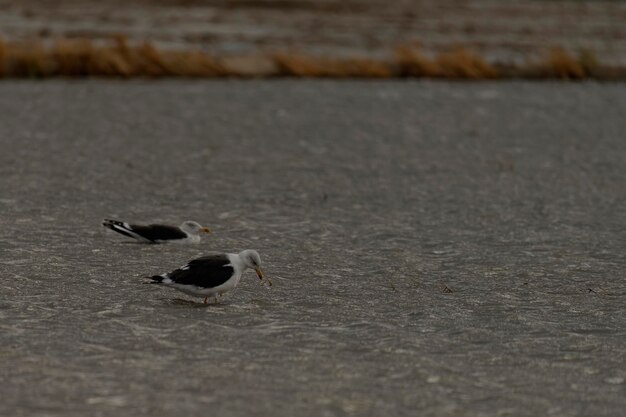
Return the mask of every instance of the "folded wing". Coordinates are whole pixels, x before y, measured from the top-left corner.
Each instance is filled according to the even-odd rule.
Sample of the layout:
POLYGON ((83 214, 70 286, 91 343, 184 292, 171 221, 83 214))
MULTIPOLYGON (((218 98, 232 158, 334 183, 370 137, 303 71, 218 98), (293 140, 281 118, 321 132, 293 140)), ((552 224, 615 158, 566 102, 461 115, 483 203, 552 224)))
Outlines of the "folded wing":
POLYGON ((229 258, 225 255, 210 255, 190 261, 187 265, 166 275, 173 283, 185 285, 193 285, 204 288, 213 288, 223 284, 231 278, 234 273, 234 269, 231 264, 229 258))
POLYGON ((174 226, 160 225, 154 224, 145 226, 137 225, 130 225, 131 231, 146 239, 154 242, 157 241, 170 240, 183 239, 187 238, 187 234, 183 232, 180 228, 174 226))

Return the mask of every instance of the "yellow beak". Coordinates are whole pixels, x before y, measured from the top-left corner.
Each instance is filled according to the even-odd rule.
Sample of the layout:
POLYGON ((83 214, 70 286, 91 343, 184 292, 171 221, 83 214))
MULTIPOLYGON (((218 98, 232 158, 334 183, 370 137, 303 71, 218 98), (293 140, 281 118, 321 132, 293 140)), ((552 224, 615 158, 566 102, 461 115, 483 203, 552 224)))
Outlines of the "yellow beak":
MULTIPOLYGON (((258 277, 261 281, 264 279, 264 275, 260 267, 256 267, 255 270, 258 277)), ((270 279, 268 278, 267 280, 268 286, 272 286, 272 283, 270 279)))
POLYGON ((264 277, 262 270, 261 271, 260 267, 256 267, 255 270, 258 277, 258 278, 262 280, 264 277))
POLYGON ((200 230, 206 233, 210 233, 210 229, 208 227, 204 227, 200 230))

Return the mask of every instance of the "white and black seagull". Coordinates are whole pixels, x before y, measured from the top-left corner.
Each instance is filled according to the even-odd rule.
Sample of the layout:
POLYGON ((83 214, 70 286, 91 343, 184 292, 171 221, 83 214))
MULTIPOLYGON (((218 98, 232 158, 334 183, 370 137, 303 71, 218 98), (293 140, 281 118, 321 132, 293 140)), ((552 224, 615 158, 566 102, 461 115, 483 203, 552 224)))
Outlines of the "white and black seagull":
MULTIPOLYGON (((258 252, 254 250, 245 250, 237 254, 223 254, 209 255, 192 260, 182 267, 171 272, 150 277, 153 281, 148 284, 159 284, 171 287, 187 294, 204 297, 204 304, 207 304, 208 297, 213 297, 216 303, 222 294, 235 288, 239 282, 244 272, 248 269, 254 269, 259 279, 263 282, 264 276, 260 266, 261 262, 258 252)), ((272 286, 271 280, 267 279, 267 285, 272 286)))
POLYGON ((209 228, 202 226, 196 222, 192 221, 185 221, 179 226, 173 226, 156 224, 144 225, 135 225, 124 222, 108 219, 104 219, 102 225, 114 231, 142 242, 147 243, 197 243, 201 240, 200 233, 210 233, 209 228))

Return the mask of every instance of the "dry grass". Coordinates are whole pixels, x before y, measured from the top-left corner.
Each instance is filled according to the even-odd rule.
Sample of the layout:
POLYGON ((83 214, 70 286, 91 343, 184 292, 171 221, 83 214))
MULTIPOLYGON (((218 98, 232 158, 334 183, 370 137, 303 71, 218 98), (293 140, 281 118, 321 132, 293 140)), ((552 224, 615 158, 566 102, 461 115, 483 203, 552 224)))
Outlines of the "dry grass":
POLYGON ((0 39, 0 76, 1 78, 4 74, 4 67, 3 63, 5 62, 6 46, 3 40, 0 39))
POLYGON ((158 50, 148 42, 131 46, 124 36, 118 36, 105 44, 95 44, 88 39, 60 40, 53 44, 46 46, 39 42, 5 42, 0 39, 0 78, 46 77, 194 77, 198 78, 229 77, 385 78, 408 77, 419 77, 482 80, 500 78, 532 78, 578 80, 590 78, 603 80, 616 79, 626 80, 626 68, 602 66, 590 51, 583 51, 576 57, 561 49, 553 49, 540 59, 518 66, 508 66, 488 63, 479 56, 461 47, 431 57, 421 52, 417 46, 405 45, 397 47, 388 59, 322 57, 300 53, 272 53, 251 55, 239 57, 212 57, 200 51, 180 51, 158 50))
POLYGON ((137 46, 130 47, 125 38, 120 36, 115 38, 111 44, 97 46, 87 39, 60 40, 50 47, 45 49, 40 43, 16 43, 12 44, 0 43, 0 74, 6 77, 117 77, 127 78, 132 77, 212 77, 228 75, 214 59, 198 51, 159 51, 147 42, 137 46))
POLYGON ((585 78, 589 75, 579 60, 560 48, 554 48, 540 61, 531 65, 531 71, 536 71, 536 76, 539 78, 546 78, 569 79, 579 80, 585 78))
POLYGON ((272 57, 278 68, 278 75, 298 77, 313 77, 318 78, 322 77, 335 78, 389 78, 394 75, 392 69, 387 63, 370 59, 356 58, 329 58, 308 56, 304 54, 274 54, 272 57))
POLYGON ((395 53, 395 58, 399 75, 411 77, 424 77, 454 79, 490 79, 498 77, 498 72, 480 57, 463 48, 458 47, 448 52, 442 53, 432 59, 420 52, 419 48, 404 45, 396 48, 395 53))
POLYGON ((498 74, 496 70, 480 57, 460 47, 452 51, 440 54, 435 61, 443 77, 454 79, 488 79, 497 78, 498 74))
POLYGON ((395 50, 395 60, 397 68, 397 72, 400 76, 407 77, 436 77, 440 75, 439 67, 430 59, 421 54, 418 47, 412 47, 405 45, 400 45, 395 50))

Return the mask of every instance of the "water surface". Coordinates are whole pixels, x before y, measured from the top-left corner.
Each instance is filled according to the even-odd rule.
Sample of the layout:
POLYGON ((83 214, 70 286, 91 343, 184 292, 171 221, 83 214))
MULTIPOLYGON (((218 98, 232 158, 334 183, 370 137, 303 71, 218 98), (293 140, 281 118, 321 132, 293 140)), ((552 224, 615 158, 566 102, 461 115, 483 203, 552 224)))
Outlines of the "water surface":
POLYGON ((357 416, 489 416, 493 415, 618 416, 626 409, 625 391, 626 201, 626 89, 623 84, 338 82, 253 81, 249 82, 54 82, 0 83, 0 295, 0 415, 80 416, 84 415, 357 416), (208 305, 173 290, 142 284, 144 276, 168 271, 211 251, 237 251, 248 248, 259 249, 274 286, 268 291, 250 272, 221 305, 208 305), (99 226, 103 216, 140 222, 197 220, 215 232, 196 246, 156 246, 133 244, 99 226))

